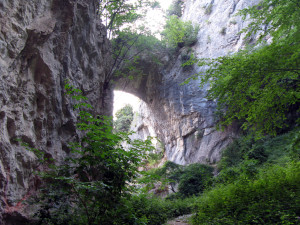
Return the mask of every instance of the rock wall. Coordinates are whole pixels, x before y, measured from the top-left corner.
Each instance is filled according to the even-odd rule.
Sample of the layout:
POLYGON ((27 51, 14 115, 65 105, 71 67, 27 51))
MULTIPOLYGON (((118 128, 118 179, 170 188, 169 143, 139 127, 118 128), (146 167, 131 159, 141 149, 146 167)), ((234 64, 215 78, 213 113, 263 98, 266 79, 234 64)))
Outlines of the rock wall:
POLYGON ((96 8, 97 0, 0 0, 0 24, 1 28, 0 37, 0 171, 0 224, 26 224, 27 207, 21 202, 27 199, 38 187, 41 181, 32 173, 40 168, 33 153, 24 149, 15 139, 20 138, 31 146, 44 151, 48 157, 58 160, 68 153, 67 142, 78 138, 75 130, 76 114, 72 108, 72 103, 64 93, 64 83, 67 79, 71 84, 83 90, 98 113, 111 114, 112 93, 105 77, 110 63, 110 45, 106 37, 106 32, 96 15, 96 8))
MULTIPOLYGON (((238 135, 238 128, 235 126, 228 127, 224 132, 215 129, 216 121, 214 114, 216 107, 216 102, 206 98, 207 89, 210 85, 206 85, 203 89, 199 89, 199 81, 195 80, 186 85, 180 85, 183 81, 191 75, 203 69, 195 66, 192 68, 182 68, 181 65, 188 51, 187 47, 179 49, 179 53, 162 57, 161 61, 165 66, 155 70, 142 78, 134 80, 131 84, 123 89, 142 98, 145 102, 147 106, 141 108, 139 114, 141 118, 139 123, 136 127, 137 133, 145 134, 150 130, 154 130, 156 134, 163 142, 165 146, 165 157, 169 160, 183 165, 196 162, 213 164, 220 159, 222 150, 238 135)), ((235 14, 240 10, 259 2, 259 0, 185 0, 182 20, 191 20, 193 24, 197 24, 201 27, 198 36, 198 41, 192 49, 198 57, 217 57, 235 52, 244 47, 246 43, 251 43, 252 39, 244 40, 244 35, 238 34, 248 23, 235 14)))

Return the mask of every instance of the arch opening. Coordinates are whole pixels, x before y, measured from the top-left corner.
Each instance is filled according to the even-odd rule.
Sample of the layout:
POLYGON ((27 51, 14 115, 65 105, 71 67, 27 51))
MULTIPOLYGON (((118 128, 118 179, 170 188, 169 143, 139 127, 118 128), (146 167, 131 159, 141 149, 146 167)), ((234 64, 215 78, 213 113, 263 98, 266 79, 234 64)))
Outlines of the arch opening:
POLYGON ((134 112, 137 112, 141 103, 143 102, 141 99, 134 95, 126 92, 114 90, 114 94, 113 109, 113 115, 115 119, 115 116, 116 112, 124 107, 128 104, 132 106, 134 112))

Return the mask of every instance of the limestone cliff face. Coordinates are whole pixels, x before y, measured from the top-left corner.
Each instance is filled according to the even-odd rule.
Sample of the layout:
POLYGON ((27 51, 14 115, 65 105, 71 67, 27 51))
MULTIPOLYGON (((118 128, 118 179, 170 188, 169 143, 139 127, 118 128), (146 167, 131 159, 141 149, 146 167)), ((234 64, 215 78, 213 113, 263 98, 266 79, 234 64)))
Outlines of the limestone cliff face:
MULTIPOLYGON (((166 56, 161 59, 165 67, 157 69, 140 79, 135 80, 126 90, 139 96, 146 102, 146 106, 141 108, 139 114, 141 118, 136 128, 138 134, 146 134, 150 130, 154 130, 156 135, 162 140, 165 146, 165 155, 167 159, 180 164, 187 164, 196 162, 213 164, 220 159, 222 150, 227 146, 238 133, 237 127, 233 126, 229 127, 224 131, 217 131, 215 127, 216 123, 214 114, 216 107, 216 102, 206 99, 208 84, 202 89, 199 88, 199 81, 192 81, 187 85, 180 85, 187 77, 205 68, 182 68, 181 65, 188 50, 187 48, 182 48, 177 55, 166 56)), ((194 24, 198 24, 200 28, 198 35, 198 42, 192 48, 195 53, 198 57, 217 57, 237 51, 253 40, 249 40, 245 41, 239 32, 249 23, 234 15, 241 9, 259 2, 259 0, 186 0, 182 20, 191 20, 194 24)))
POLYGON ((91 103, 96 109, 96 113, 111 113, 112 94, 105 77, 110 61, 110 46, 106 36, 106 32, 96 15, 96 0, 33 0, 29 1, 19 0, 0 0, 0 24, 1 28, 0 37, 0 171, 0 224, 25 224, 25 219, 22 215, 27 213, 22 201, 26 199, 38 188, 40 181, 31 173, 40 168, 33 153, 27 151, 16 142, 14 138, 20 138, 31 146, 46 152, 48 157, 58 160, 68 153, 67 143, 77 137, 75 129, 76 114, 72 109, 71 103, 68 97, 64 95, 64 81, 68 80, 74 86, 84 90, 91 103))

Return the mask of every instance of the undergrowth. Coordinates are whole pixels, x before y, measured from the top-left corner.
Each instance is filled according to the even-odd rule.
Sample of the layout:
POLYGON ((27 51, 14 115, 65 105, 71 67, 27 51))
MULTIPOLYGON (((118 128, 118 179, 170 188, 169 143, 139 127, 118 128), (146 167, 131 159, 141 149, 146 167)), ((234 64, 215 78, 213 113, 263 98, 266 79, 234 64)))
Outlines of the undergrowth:
POLYGON ((193 224, 296 224, 300 223, 299 217, 300 213, 300 173, 299 150, 299 128, 292 131, 273 138, 266 137, 262 140, 256 141, 251 136, 243 137, 235 141, 224 151, 222 160, 218 164, 219 175, 214 178, 213 186, 206 190, 201 196, 197 198, 196 208, 196 214, 193 218, 193 224))
MULTIPOLYGON (((178 191, 168 196, 164 199, 158 198, 146 198, 145 195, 135 196, 134 201, 129 203, 136 205, 142 204, 136 210, 152 221, 148 220, 147 224, 156 224, 156 221, 166 221, 166 219, 185 214, 194 213, 191 224, 256 224, 299 224, 300 206, 300 176, 299 147, 299 129, 274 137, 266 137, 257 141, 250 135, 237 139, 223 152, 223 156, 216 168, 218 175, 212 178, 212 167, 198 164, 192 164, 188 166, 181 166, 167 161, 164 166, 146 172, 141 180, 152 184, 159 181, 163 187, 169 185, 178 191)), ((147 190, 154 187, 150 185, 147 190)))
POLYGON ((211 190, 198 199, 197 208, 197 213, 193 219, 193 224, 299 224, 300 202, 300 162, 293 162, 288 164, 284 167, 280 165, 274 165, 259 171, 255 179, 250 179, 246 176, 242 176, 235 181, 229 184, 219 186, 211 190))

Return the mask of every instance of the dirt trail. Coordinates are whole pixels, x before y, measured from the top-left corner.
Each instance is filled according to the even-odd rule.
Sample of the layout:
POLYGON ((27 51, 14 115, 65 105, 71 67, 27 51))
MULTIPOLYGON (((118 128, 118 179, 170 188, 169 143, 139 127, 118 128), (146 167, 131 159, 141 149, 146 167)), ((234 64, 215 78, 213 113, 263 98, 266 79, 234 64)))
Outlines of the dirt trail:
POLYGON ((170 221, 166 224, 169 225, 190 225, 188 223, 182 222, 178 221, 180 222, 174 221, 170 221))
POLYGON ((184 215, 176 218, 167 222, 167 225, 189 225, 188 220, 193 214, 188 214, 190 215, 184 215))

